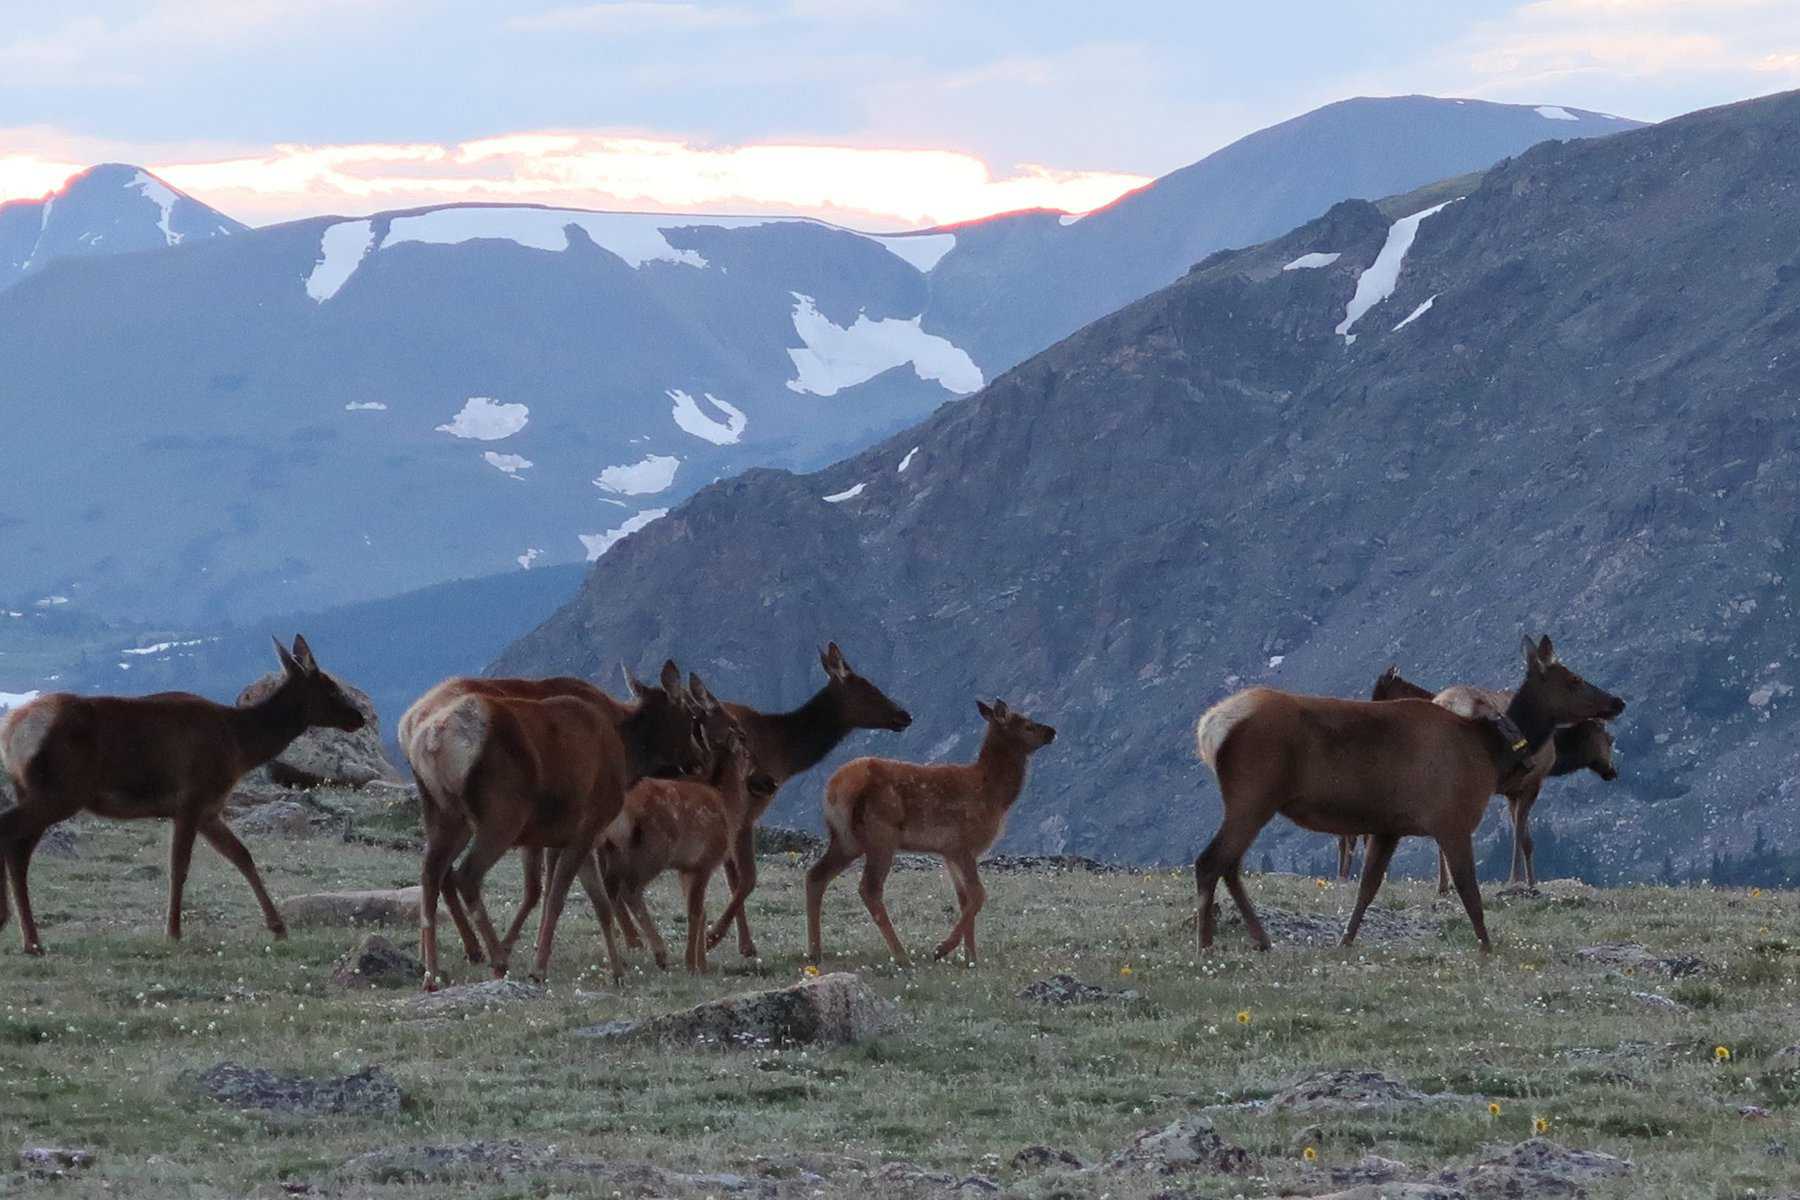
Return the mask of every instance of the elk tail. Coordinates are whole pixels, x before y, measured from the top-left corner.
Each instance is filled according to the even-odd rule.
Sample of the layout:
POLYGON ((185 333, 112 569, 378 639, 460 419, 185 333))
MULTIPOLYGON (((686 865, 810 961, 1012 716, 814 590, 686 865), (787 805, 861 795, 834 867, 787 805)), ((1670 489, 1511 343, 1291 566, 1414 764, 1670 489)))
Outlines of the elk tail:
POLYGON ((1196 727, 1196 740, 1198 756, 1216 773, 1220 751, 1239 724, 1254 713, 1259 706, 1261 698, 1258 692, 1251 690, 1236 693, 1210 708, 1199 720, 1196 727))

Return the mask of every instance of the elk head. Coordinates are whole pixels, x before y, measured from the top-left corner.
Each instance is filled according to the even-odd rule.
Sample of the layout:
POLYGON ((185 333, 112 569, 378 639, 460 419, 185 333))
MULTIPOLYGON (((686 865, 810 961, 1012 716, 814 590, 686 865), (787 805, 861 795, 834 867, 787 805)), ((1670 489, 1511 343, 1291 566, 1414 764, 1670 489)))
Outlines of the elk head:
POLYGON ((903 731, 913 722, 910 714, 891 700, 876 686, 853 671, 843 656, 837 644, 833 641, 821 653, 821 662, 828 676, 828 688, 840 712, 851 727, 903 731))
POLYGON ((1021 747, 1028 754, 1049 744, 1055 739, 1056 732, 1054 728, 1012 711, 1005 701, 997 699, 992 707, 977 699, 977 709, 994 734, 1021 747))
POLYGON ((1531 707, 1555 725, 1573 724, 1588 719, 1610 720, 1620 715, 1627 707, 1624 700, 1585 680, 1559 660, 1550 638, 1546 634, 1535 643, 1527 636, 1522 645, 1528 675, 1520 691, 1531 694, 1531 707))
POLYGON ((645 685, 627 666, 626 679, 637 704, 637 710, 620 722, 619 732, 646 775, 667 778, 694 774, 706 768, 711 755, 703 721, 694 700, 683 686, 678 668, 670 659, 664 665, 657 686, 645 685))
POLYGON ((352 732, 361 729, 367 721, 364 715, 338 682, 320 668, 303 636, 296 635, 291 652, 274 638, 274 645, 285 676, 281 689, 288 692, 297 702, 308 727, 327 727, 352 732))

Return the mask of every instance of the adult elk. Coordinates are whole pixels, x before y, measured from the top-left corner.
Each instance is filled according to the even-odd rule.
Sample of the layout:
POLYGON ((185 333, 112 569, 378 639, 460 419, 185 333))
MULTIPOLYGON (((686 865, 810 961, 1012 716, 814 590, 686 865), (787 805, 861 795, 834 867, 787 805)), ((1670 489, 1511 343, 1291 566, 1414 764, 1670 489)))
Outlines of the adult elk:
MULTIPOLYGON (((667 662, 658 688, 630 680, 636 702, 623 704, 595 689, 532 687, 542 681, 452 680, 432 690, 401 719, 402 746, 419 782, 427 842, 421 872, 421 948, 428 990, 437 983, 436 910, 441 887, 449 883, 453 916, 457 900, 467 907, 496 978, 506 974, 510 949, 497 936, 480 897, 482 879, 495 863, 515 846, 563 849, 547 889, 532 975, 540 980, 547 972, 555 929, 570 885, 605 827, 619 814, 628 788, 647 775, 690 773, 706 759, 703 738, 674 662, 667 662), (450 863, 473 841, 466 858, 452 872, 450 863)), ((623 966, 607 925, 609 959, 616 978, 623 966)))
POLYGON ((744 704, 726 703, 725 708, 742 726, 759 773, 766 775, 772 786, 753 794, 748 819, 738 833, 724 867, 736 908, 723 913, 708 935, 708 947, 717 946, 735 919, 741 956, 754 959, 757 952, 742 902, 755 888, 754 825, 764 815, 782 783, 818 764, 853 732, 860 729, 903 731, 913 722, 910 714, 850 667, 835 641, 822 650, 820 660, 828 678, 825 685, 798 709, 782 713, 766 713, 744 704))
POLYGON ((1422 700, 1351 701, 1254 688, 1234 694, 1205 712, 1196 726, 1197 750, 1218 777, 1225 811, 1219 831, 1194 862, 1198 895, 1197 940, 1202 951, 1214 940, 1216 884, 1223 878, 1258 949, 1271 945, 1240 878, 1241 860, 1262 828, 1279 812, 1306 829, 1337 835, 1371 834, 1373 840, 1343 944, 1352 943, 1401 836, 1428 836, 1438 841, 1483 952, 1490 948, 1474 866, 1473 836, 1489 797, 1523 754, 1528 757, 1550 741, 1558 725, 1619 715, 1625 702, 1588 682, 1560 662, 1548 637, 1523 643, 1526 675, 1504 711, 1528 742, 1516 753, 1491 726, 1422 700))
POLYGON ((941 960, 962 943, 969 964, 976 962, 975 921, 987 895, 978 876, 977 860, 999 837, 1009 810, 1023 789, 1029 756, 1055 739, 1055 729, 1010 710, 1003 700, 990 707, 977 700, 977 707, 988 726, 975 763, 959 765, 921 765, 876 758, 857 758, 832 774, 823 805, 829 840, 826 850, 806 875, 808 957, 816 963, 822 957, 821 916, 823 896, 830 882, 859 858, 866 858, 859 894, 898 964, 907 965, 909 958, 892 925, 882 894, 897 851, 933 852, 943 858, 958 899, 959 917, 933 956, 941 960))
MULTIPOLYGON (((337 682, 319 668, 304 638, 296 636, 292 651, 275 642, 284 677, 277 688, 259 702, 241 707, 225 706, 185 692, 160 693, 139 698, 85 697, 64 692, 43 696, 13 711, 0 728, 0 755, 18 793, 18 805, 0 816, 0 852, 16 898, 25 953, 43 954, 26 881, 32 852, 46 828, 84 810, 112 819, 172 819, 166 933, 171 940, 181 938, 183 897, 195 836, 203 837, 249 882, 271 934, 282 939, 287 929, 247 850, 221 816, 232 788, 246 772, 274 758, 309 727, 324 726, 353 732, 364 725, 364 716, 337 682)), ((0 885, 0 928, 9 918, 5 889, 0 885)))

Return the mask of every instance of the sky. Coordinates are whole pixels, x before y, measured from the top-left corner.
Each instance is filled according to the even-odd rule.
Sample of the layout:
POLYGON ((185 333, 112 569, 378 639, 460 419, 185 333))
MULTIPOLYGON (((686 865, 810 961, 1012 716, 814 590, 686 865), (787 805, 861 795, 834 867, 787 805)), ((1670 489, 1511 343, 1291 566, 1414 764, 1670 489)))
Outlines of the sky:
POLYGON ((139 0, 133 3, 0 1, 0 200, 44 194, 83 166, 110 160, 146 165, 178 187, 250 224, 463 200, 508 201, 667 211, 804 213, 870 229, 921 227, 1035 205, 1084 212, 1257 129, 1344 97, 1417 93, 1585 108, 1647 120, 1800 86, 1800 5, 1790 0, 1279 0, 1258 4, 1181 0, 1112 3, 994 0, 512 0, 139 0))

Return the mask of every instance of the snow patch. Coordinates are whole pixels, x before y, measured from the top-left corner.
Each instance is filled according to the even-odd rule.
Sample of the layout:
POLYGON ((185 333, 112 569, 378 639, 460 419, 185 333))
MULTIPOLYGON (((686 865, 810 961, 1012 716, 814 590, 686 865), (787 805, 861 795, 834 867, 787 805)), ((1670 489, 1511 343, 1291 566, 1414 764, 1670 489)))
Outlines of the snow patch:
POLYGON ((69 598, 62 595, 50 595, 35 601, 35 607, 46 608, 69 604, 69 598))
POLYGON ((1347 335, 1352 326, 1369 310, 1392 295, 1397 283, 1404 259, 1415 239, 1421 223, 1455 201, 1451 200, 1403 218, 1393 223, 1383 247, 1373 264, 1360 274, 1355 292, 1347 308, 1345 317, 1334 330, 1338 335, 1347 335))
POLYGON ((335 295, 373 248, 375 239, 372 222, 368 220, 336 222, 326 227, 322 234, 318 259, 304 286, 308 296, 320 304, 335 295))
POLYGON ((519 207, 453 207, 394 219, 382 248, 410 242, 451 245, 479 239, 506 240, 528 248, 557 252, 569 249, 568 226, 579 226, 595 244, 619 257, 635 270, 648 261, 663 261, 697 267, 707 267, 707 260, 691 250, 678 250, 667 241, 663 230, 687 225, 735 223, 730 221, 685 221, 660 214, 596 213, 577 210, 519 207))
POLYGON ((1283 266, 1282 270, 1287 271, 1324 268, 1336 262, 1341 256, 1341 252, 1313 252, 1301 256, 1283 266))
POLYGON ((1538 106, 1535 110, 1537 114, 1546 119, 1564 121, 1579 121, 1579 117, 1558 106, 1538 106))
POLYGON ((587 561, 595 561, 621 540, 668 514, 669 509, 654 509, 639 512, 617 527, 602 533, 577 535, 585 550, 587 561))
POLYGON ((821 497, 824 502, 833 504, 845 502, 858 496, 865 490, 866 483, 858 483, 845 491, 821 497))
POLYGON ((539 547, 528 547, 525 552, 516 557, 516 561, 521 568, 527 570, 531 569, 534 563, 544 552, 539 547))
POLYGON ((162 642, 145 647, 124 649, 120 652, 125 655, 140 656, 145 656, 162 653, 172 649, 200 645, 207 639, 193 639, 191 640, 162 642))
POLYGON ((22 706, 37 698, 41 693, 35 689, 22 692, 12 692, 0 691, 0 710, 4 710, 22 706))
POLYGON ((489 441, 504 439, 522 430, 528 422, 529 407, 521 403, 501 403, 489 397, 468 397, 463 407, 450 423, 435 427, 436 431, 449 433, 459 438, 489 441))
POLYGON ((726 415, 726 421, 722 423, 706 414, 691 395, 680 389, 668 389, 665 393, 674 403, 672 414, 674 422, 685 432, 717 445, 727 445, 739 442, 748 424, 747 416, 740 410, 710 393, 703 393, 705 399, 726 415))
POLYGON ((1418 319, 1431 309, 1438 294, 1434 294, 1423 302, 1405 318, 1393 327, 1393 332, 1397 332, 1418 319))
POLYGON ((897 473, 904 473, 908 469, 912 462, 921 447, 915 446, 902 458, 897 467, 897 473))
POLYGON ((936 380, 949 391, 967 395, 983 386, 982 373, 967 353, 943 337, 923 332, 920 317, 908 319, 886 318, 873 322, 860 312, 852 326, 839 328, 817 310, 813 297, 792 292, 796 302, 792 321, 805 346, 788 350, 798 375, 786 385, 792 391, 827 396, 868 380, 892 368, 910 363, 920 380, 936 380))
POLYGON ((1088 213, 1064 213, 1058 216, 1058 224, 1065 227, 1077 223, 1085 217, 1088 213))
POLYGON ((503 454, 491 451, 482 454, 485 462, 512 478, 523 479, 519 472, 528 469, 534 465, 532 461, 516 454, 503 454))
POLYGON ((956 244, 955 234, 939 234, 879 235, 860 235, 876 242, 923 274, 929 273, 956 244))
POLYGON ((387 411, 388 406, 384 402, 374 401, 352 402, 344 404, 345 411, 387 411))
POLYGON ((593 481, 594 485, 606 491, 623 495, 644 495, 657 493, 667 489, 672 483, 681 462, 680 457, 652 454, 633 464, 608 466, 593 481))
POLYGON ((166 244, 172 246, 182 242, 182 235, 173 231, 170 225, 171 212, 178 195, 173 190, 140 169, 127 186, 135 187, 141 195, 157 204, 160 210, 158 225, 165 238, 166 244))

